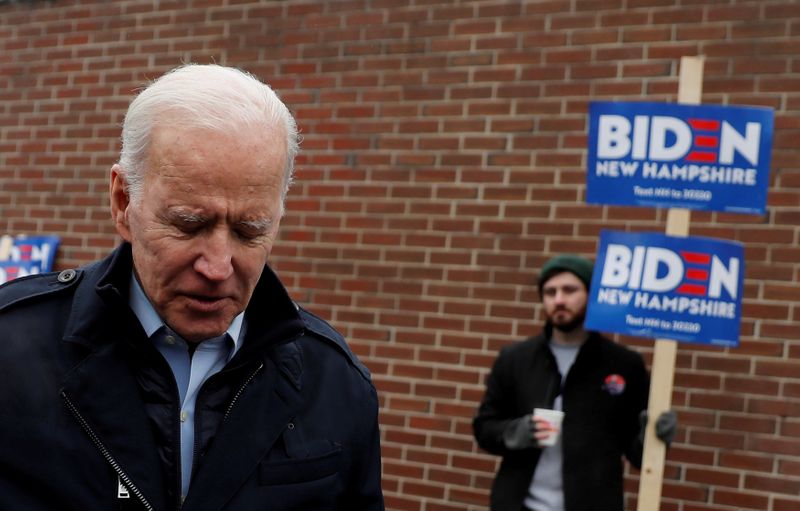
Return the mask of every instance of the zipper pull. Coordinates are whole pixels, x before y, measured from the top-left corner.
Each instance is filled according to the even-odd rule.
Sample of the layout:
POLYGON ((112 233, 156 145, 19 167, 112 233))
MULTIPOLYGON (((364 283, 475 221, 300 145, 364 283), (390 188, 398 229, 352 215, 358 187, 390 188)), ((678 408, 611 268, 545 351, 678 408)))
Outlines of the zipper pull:
POLYGON ((117 497, 119 499, 128 499, 130 498, 130 494, 127 488, 123 483, 119 477, 118 476, 118 480, 117 497))

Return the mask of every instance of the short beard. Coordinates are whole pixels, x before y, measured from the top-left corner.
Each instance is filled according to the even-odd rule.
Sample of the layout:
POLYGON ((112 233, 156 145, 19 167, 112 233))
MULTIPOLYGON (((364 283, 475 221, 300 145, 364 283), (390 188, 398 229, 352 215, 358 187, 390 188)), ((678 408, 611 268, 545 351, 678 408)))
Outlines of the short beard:
POLYGON ((573 320, 567 323, 563 324, 557 324, 550 320, 550 324, 551 324, 553 328, 563 333, 570 333, 582 327, 585 320, 585 312, 575 316, 573 320))

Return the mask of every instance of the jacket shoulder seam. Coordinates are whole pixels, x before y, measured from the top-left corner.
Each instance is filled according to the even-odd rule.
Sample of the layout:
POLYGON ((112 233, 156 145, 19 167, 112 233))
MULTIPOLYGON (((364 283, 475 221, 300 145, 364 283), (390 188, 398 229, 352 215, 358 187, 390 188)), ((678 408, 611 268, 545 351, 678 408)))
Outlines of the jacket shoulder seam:
POLYGON ((70 280, 65 282, 58 278, 64 272, 51 272, 21 277, 5 283, 0 287, 0 312, 17 305, 39 298, 58 293, 74 288, 83 276, 83 269, 71 270, 75 273, 70 280))
POLYGON ((343 336, 326 321, 312 313, 298 306, 298 312, 303 323, 307 331, 312 332, 317 337, 327 342, 335 347, 340 353, 344 355, 352 366, 356 368, 363 378, 372 385, 371 379, 371 375, 368 369, 358 358, 352 351, 343 336))

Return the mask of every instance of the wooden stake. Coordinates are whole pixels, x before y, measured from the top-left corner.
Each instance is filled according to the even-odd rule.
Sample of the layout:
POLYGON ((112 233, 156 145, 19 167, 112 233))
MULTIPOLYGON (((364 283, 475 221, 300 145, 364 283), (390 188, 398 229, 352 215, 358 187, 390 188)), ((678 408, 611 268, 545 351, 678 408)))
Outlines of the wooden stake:
MULTIPOLYGON (((655 340, 648 408, 648 422, 646 430, 638 499, 637 511, 658 511, 660 507, 661 493, 663 481, 666 447, 655 435, 655 422, 661 413, 670 409, 677 349, 677 342, 666 339, 655 340)), ((689 104, 700 104, 702 89, 703 59, 699 57, 681 57, 678 93, 678 103, 689 104)), ((683 237, 688 236, 690 220, 690 209, 673 208, 668 211, 666 230, 666 235, 683 237)))
POLYGON ((11 236, 5 235, 0 238, 0 261, 6 261, 9 259, 11 250, 13 247, 13 239, 11 236))

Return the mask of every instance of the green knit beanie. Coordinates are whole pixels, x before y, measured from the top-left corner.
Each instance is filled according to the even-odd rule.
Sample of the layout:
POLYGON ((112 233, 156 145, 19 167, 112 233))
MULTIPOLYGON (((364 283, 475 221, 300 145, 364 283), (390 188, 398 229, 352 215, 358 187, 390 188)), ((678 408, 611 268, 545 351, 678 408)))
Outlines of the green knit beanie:
POLYGON ((573 254, 562 254, 554 257, 547 261, 542 267, 539 278, 539 292, 541 297, 543 287, 547 280, 560 273, 567 271, 572 273, 580 279, 584 284, 587 290, 589 290, 592 278, 593 267, 594 265, 592 261, 586 258, 573 254))

